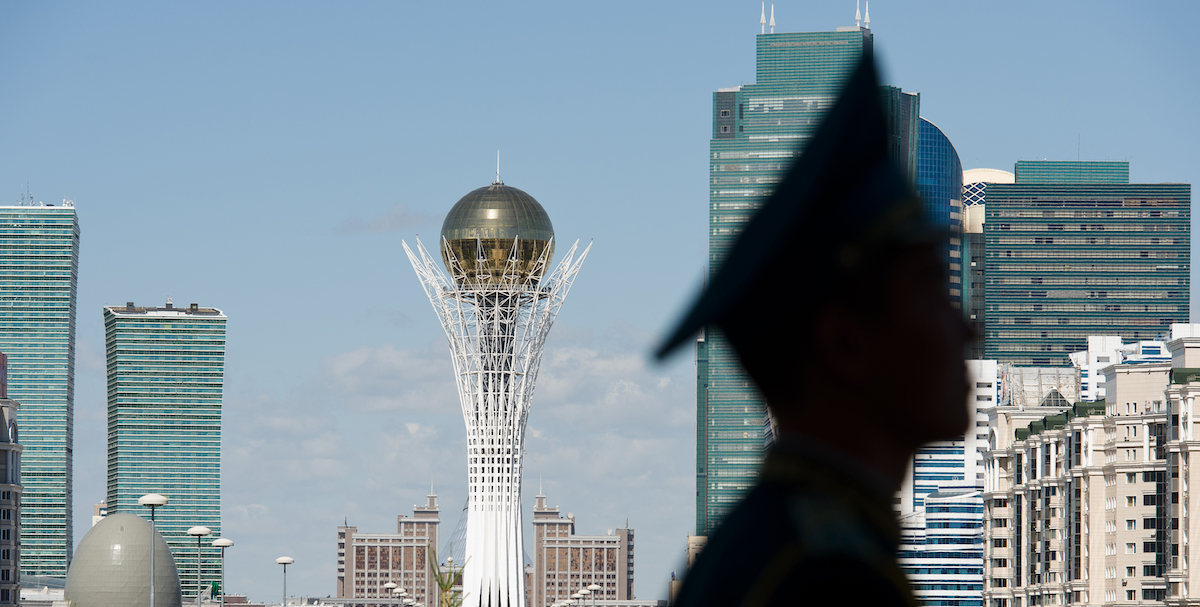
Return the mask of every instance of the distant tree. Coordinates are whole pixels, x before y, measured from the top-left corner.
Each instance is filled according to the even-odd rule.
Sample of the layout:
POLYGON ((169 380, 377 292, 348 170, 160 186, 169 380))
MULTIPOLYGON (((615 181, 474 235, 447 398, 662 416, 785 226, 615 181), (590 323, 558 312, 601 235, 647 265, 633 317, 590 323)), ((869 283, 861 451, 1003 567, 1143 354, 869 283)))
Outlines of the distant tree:
POLYGON ((462 570, 455 571, 453 556, 448 557, 445 566, 440 565, 437 558, 436 551, 433 546, 429 546, 427 554, 430 565, 434 573, 435 582, 439 590, 439 599, 438 607, 461 607, 464 597, 460 592, 453 592, 453 586, 461 586, 462 570))

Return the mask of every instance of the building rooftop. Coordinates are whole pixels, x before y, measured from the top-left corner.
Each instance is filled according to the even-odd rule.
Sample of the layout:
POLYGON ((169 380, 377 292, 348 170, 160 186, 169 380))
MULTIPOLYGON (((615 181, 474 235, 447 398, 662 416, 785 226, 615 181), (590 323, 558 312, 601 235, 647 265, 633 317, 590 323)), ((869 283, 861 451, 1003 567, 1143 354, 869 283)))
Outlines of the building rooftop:
POLYGON ((150 316, 210 316, 223 317, 224 313, 218 308, 201 307, 194 302, 185 307, 175 307, 168 297, 164 307, 144 306, 137 306, 132 302, 128 302, 123 306, 105 306, 105 309, 117 315, 129 316, 133 315, 150 316))

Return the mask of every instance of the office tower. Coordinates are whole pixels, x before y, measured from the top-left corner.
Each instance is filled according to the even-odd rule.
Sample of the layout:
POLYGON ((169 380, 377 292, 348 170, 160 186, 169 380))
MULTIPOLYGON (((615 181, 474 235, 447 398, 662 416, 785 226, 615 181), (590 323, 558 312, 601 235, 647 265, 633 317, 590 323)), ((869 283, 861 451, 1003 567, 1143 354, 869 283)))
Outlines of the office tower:
POLYGON ((76 285, 78 272, 79 226, 72 201, 64 201, 60 206, 43 204, 0 207, 0 303, 0 348, 8 357, 9 397, 21 403, 21 442, 23 446, 23 517, 21 529, 22 575, 65 577, 72 554, 72 471, 76 285))
MULTIPOLYGON (((713 97, 713 130, 710 145, 710 196, 709 269, 713 276, 746 223, 768 197, 834 103, 845 79, 864 52, 871 52, 873 36, 867 27, 844 27, 832 32, 760 34, 756 42, 756 83, 718 90, 713 97)), ((719 331, 709 326, 697 342, 697 387, 696 534, 708 535, 754 484, 764 449, 766 411, 763 398, 741 368, 733 348, 719 331)), ((919 97, 885 85, 880 92, 886 103, 892 140, 892 154, 914 181, 916 176, 919 97)))
POLYGON ((558 508, 546 506, 544 494, 539 490, 533 512, 533 563, 527 601, 528 607, 548 607, 571 599, 571 595, 583 588, 593 585, 601 587, 589 594, 584 602, 589 604, 594 599, 602 603, 606 601, 628 601, 633 599, 634 571, 634 529, 609 529, 605 535, 576 535, 575 516, 569 513, 563 518, 558 508))
POLYGON ((1014 183, 1014 174, 994 169, 970 169, 963 172, 962 212, 963 224, 962 244, 963 256, 963 309, 965 317, 975 338, 968 347, 967 359, 984 359, 986 314, 985 295, 985 241, 984 230, 987 184, 992 183, 1014 183))
POLYGON ((436 572, 430 561, 429 550, 436 550, 440 522, 437 495, 430 489, 425 506, 413 506, 413 516, 397 515, 397 533, 359 533, 355 526, 338 526, 337 567, 337 598, 377 599, 370 604, 390 604, 396 597, 390 595, 385 585, 390 582, 405 590, 407 598, 419 605, 433 606, 439 604, 438 587, 434 578, 436 572))
POLYGON ((980 488, 961 487, 936 491, 927 495, 922 509, 901 518, 901 538, 897 558, 898 563, 906 575, 919 605, 982 605, 983 581, 983 505, 980 488))
MULTIPOLYGON (((18 441, 17 411, 21 407, 19 402, 8 399, 0 384, 0 423, 4 424, 0 430, 0 605, 18 603, 20 583, 21 547, 19 540, 22 522, 21 447, 18 441)), ((5 367, 4 355, 0 354, 0 376, 4 375, 5 367)))
POLYGON ((948 274, 948 294, 953 304, 961 309, 964 298, 962 230, 962 188, 963 174, 961 162, 953 145, 940 128, 924 118, 919 118, 917 165, 915 185, 925 204, 926 212, 934 223, 949 230, 951 234, 945 252, 948 274))
POLYGON ((502 184, 498 172, 495 182, 464 195, 449 212, 443 224, 439 251, 449 277, 418 240, 416 253, 402 244, 448 337, 467 434, 469 505, 463 581, 464 606, 520 605, 526 600, 520 491, 525 428, 545 339, 591 246, 576 257, 577 241, 554 270, 549 269, 554 250, 553 226, 542 205, 524 191, 502 184))
POLYGON ((221 310, 192 304, 185 308, 175 307, 169 297, 164 307, 126 305, 104 307, 108 399, 107 470, 107 512, 150 516, 146 508, 138 505, 138 498, 151 492, 168 496, 169 504, 156 510, 156 525, 177 562, 184 596, 195 596, 197 585, 197 541, 186 533, 193 526, 208 526, 213 533, 203 543, 202 582, 204 587, 220 580, 220 550, 209 543, 221 534, 221 425, 225 342, 227 317, 221 310))
POLYGON ((1021 161, 1016 164, 1015 184, 988 184, 984 232, 986 240, 986 304, 985 357, 1019 365, 1069 365, 1071 352, 1085 349, 1088 335, 1116 335, 1129 340, 1147 340, 1167 333, 1170 325, 1189 319, 1190 184, 1129 184, 1127 162, 1083 162, 1021 161))

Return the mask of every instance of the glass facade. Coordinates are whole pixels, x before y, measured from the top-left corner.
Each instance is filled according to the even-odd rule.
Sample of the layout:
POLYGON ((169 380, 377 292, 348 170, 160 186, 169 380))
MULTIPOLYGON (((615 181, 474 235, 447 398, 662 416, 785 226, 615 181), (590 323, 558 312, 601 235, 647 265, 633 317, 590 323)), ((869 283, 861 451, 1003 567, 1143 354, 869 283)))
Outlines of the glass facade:
POLYGON ((9 397, 21 403, 20 417, 22 454, 21 575, 66 577, 73 547, 71 507, 72 501, 73 395, 75 351, 75 315, 80 234, 75 210, 69 202, 61 206, 0 206, 0 351, 8 356, 9 397))
MULTIPOLYGON (((745 224, 768 197, 819 125, 864 51, 871 50, 873 35, 866 28, 844 28, 835 32, 760 34, 757 38, 757 83, 715 92, 713 99, 713 130, 710 145, 710 196, 709 269, 715 274, 745 224)), ((721 332, 710 327, 697 345, 697 447, 696 534, 708 535, 755 483, 764 450, 765 403, 754 384, 743 371, 733 349, 721 332)), ((892 87, 883 87, 896 154, 915 179, 919 97, 892 87)))
POLYGON ((920 118, 918 129, 918 148, 915 187, 925 203, 926 211, 933 222, 950 230, 952 234, 945 252, 948 270, 949 294, 952 302, 961 309, 964 301, 962 222, 962 166, 957 152, 945 134, 935 125, 924 118, 920 118))
POLYGON ((1079 183, 1070 176, 1128 174, 1128 165, 1119 171, 1102 162, 1095 172, 1086 171, 1086 163, 1026 162, 1017 163, 1017 181, 1012 184, 988 184, 985 226, 985 358, 1022 366, 1070 366, 1069 353, 1086 349, 1088 335, 1118 335, 1129 342, 1168 336, 1171 323, 1189 323, 1190 213, 1190 184, 1079 183), (1056 171, 1066 175, 1063 183, 1043 182, 1056 171), (1022 180, 1028 175, 1037 176, 1033 184, 1022 180))
POLYGON ((108 397, 108 422, 107 503, 109 513, 123 512, 149 517, 149 510, 137 504, 138 497, 152 492, 168 496, 170 503, 156 512, 157 527, 172 550, 185 596, 196 596, 197 539, 186 534, 188 528, 199 525, 210 527, 212 535, 202 539, 203 586, 220 579, 220 551, 209 544, 221 534, 220 481, 221 424, 226 317, 219 309, 197 307, 165 308, 124 306, 104 308, 108 397))
POLYGON ((904 517, 901 521, 902 531, 898 562, 908 577, 918 604, 930 606, 983 607, 984 557, 983 501, 979 490, 960 489, 943 491, 929 494, 923 512, 904 517))

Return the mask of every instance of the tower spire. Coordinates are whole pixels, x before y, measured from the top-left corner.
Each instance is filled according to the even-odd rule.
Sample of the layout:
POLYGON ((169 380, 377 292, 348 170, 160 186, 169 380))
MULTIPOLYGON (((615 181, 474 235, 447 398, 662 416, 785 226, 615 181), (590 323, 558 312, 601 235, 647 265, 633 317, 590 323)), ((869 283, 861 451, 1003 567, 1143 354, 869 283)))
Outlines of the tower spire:
POLYGON ((772 4, 771 16, 769 24, 770 28, 770 31, 773 35, 775 26, 774 9, 774 5, 772 4))
POLYGON ((766 19, 765 14, 765 2, 763 2, 760 14, 760 33, 765 34, 766 19))
POLYGON ((856 0, 856 4, 855 25, 857 27, 861 27, 861 2, 858 0, 856 0))
POLYGON ((869 0, 865 0, 865 13, 864 26, 868 29, 870 29, 869 5, 869 0))
POLYGON ((495 180, 492 185, 503 185, 500 175, 500 152, 501 151, 497 150, 496 173, 495 180))

